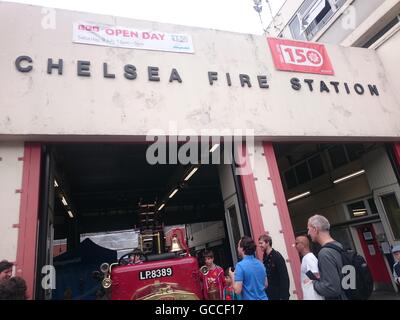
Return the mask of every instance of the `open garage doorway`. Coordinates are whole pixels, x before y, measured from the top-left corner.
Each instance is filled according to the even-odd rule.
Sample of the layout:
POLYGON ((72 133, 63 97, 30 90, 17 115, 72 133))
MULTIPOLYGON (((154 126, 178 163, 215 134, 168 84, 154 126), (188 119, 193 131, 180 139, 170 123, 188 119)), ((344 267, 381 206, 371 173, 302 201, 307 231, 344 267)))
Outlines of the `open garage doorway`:
MULTIPOLYGON (((364 256, 371 269, 375 285, 375 290, 387 290, 392 291, 397 289, 391 278, 393 258, 390 252, 391 245, 399 240, 400 224, 400 214, 399 210, 400 194, 398 168, 393 155, 392 145, 379 143, 295 143, 274 144, 280 174, 295 235, 307 235, 307 224, 308 218, 315 214, 321 214, 328 218, 331 224, 331 233, 334 239, 342 243, 345 250, 353 250, 364 256)), ((318 247, 314 246, 314 251, 318 252, 318 247)))
POLYGON ((213 250, 216 264, 224 268, 234 265, 237 261, 236 244, 240 237, 250 233, 239 181, 234 172, 232 165, 180 165, 149 165, 146 159, 147 144, 113 144, 109 143, 75 144, 46 144, 43 158, 40 197, 40 217, 38 237, 36 299, 95 299, 99 283, 91 278, 92 271, 97 270, 102 262, 113 263, 124 254, 138 247, 146 254, 166 253, 171 247, 169 232, 172 228, 182 228, 192 256, 198 257, 200 267, 203 262, 201 258, 204 250, 213 250), (40 271, 43 265, 55 265, 57 289, 43 290, 40 281, 42 277, 40 271), (159 238, 154 238, 154 233, 159 233, 159 238))

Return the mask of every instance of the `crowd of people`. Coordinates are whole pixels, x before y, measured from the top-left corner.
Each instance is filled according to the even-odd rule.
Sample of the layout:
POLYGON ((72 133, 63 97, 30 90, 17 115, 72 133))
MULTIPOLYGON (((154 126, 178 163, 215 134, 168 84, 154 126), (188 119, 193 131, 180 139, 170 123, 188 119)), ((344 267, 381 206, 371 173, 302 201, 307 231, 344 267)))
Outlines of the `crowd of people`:
MULTIPOLYGON (((205 264, 200 270, 203 298, 207 300, 288 300, 290 296, 290 282, 285 260, 281 254, 273 248, 270 234, 262 234, 258 240, 258 244, 263 253, 262 261, 256 258, 257 245, 253 239, 247 236, 242 237, 237 244, 237 252, 240 260, 234 268, 230 267, 225 270, 214 262, 214 253, 210 250, 205 251, 203 256, 205 264)), ((343 245, 330 236, 330 222, 323 215, 315 215, 309 218, 307 226, 307 235, 298 236, 295 241, 295 246, 301 258, 301 286, 304 300, 347 300, 342 284, 342 272, 343 262, 341 252, 334 247, 343 249, 343 245), (311 241, 321 247, 317 256, 311 251, 311 241)), ((0 300, 27 300, 27 285, 23 278, 16 276, 12 277, 13 263, 3 259, 0 263, 0 300)), ((400 286, 400 244, 391 249, 396 262, 393 267, 393 276, 396 283, 400 286)), ((133 251, 129 262, 135 264, 141 263, 141 250, 133 251)))
POLYGON ((0 263, 0 300, 27 300, 27 287, 26 283, 24 279, 18 276, 12 277, 12 271, 14 264, 6 260, 2 260, 0 263))
MULTIPOLYGON (((256 243, 251 237, 242 237, 237 246, 237 251, 241 261, 236 264, 235 268, 228 268, 225 272, 225 277, 223 277, 223 269, 214 264, 214 257, 212 251, 207 251, 205 255, 208 272, 202 279, 202 285, 205 299, 214 300, 288 300, 290 296, 290 282, 285 259, 272 245, 272 237, 268 234, 262 234, 258 240, 258 244, 263 253, 262 261, 256 258, 256 243), (209 295, 211 287, 213 293, 218 292, 218 294, 209 295)), ((341 243, 332 238, 330 231, 330 223, 323 215, 315 215, 309 218, 307 226, 307 234, 296 237, 295 244, 296 249, 301 259, 301 269, 300 273, 301 285, 304 300, 347 300, 348 298, 342 284, 343 276, 342 270, 343 264, 343 258, 341 253, 344 249, 341 243), (311 251, 312 243, 320 248, 317 256, 311 251)), ((396 283, 400 285, 400 244, 391 248, 396 262, 393 267, 393 276, 396 283)))

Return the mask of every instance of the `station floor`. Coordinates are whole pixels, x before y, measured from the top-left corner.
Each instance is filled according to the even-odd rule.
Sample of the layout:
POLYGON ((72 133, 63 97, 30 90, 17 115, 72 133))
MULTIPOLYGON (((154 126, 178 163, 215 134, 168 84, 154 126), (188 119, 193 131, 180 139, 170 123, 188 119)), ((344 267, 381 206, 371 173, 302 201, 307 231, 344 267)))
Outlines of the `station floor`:
POLYGON ((400 293, 383 291, 376 291, 378 292, 373 292, 373 293, 369 300, 400 300, 400 293))

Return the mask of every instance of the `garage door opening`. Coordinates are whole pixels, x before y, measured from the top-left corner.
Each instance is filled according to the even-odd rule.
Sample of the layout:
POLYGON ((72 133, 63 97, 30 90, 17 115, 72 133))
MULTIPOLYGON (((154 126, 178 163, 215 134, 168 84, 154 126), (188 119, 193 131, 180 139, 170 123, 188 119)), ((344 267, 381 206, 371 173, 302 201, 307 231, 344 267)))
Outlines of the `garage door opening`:
POLYGON ((240 185, 231 165, 149 165, 146 159, 147 144, 47 144, 42 167, 41 202, 38 238, 36 299, 95 299, 100 284, 92 276, 92 272, 99 269, 100 263, 105 262, 111 263, 138 246, 147 255, 167 252, 171 247, 171 230, 179 227, 183 232, 192 256, 199 258, 199 267, 204 264, 201 258, 203 251, 210 249, 214 252, 216 264, 224 268, 231 266, 237 261, 236 244, 240 237, 249 233, 248 223, 241 197, 240 185), (43 265, 54 265, 56 272, 56 288, 44 290, 40 282, 43 276, 40 272, 43 265))
MULTIPOLYGON (((397 168, 391 146, 380 143, 356 143, 342 144, 338 143, 322 144, 307 143, 299 144, 283 143, 274 145, 282 182, 293 227, 296 236, 307 234, 307 224, 308 218, 315 214, 322 214, 330 220, 332 237, 343 244, 344 249, 356 251, 364 256, 371 269, 375 284, 375 290, 394 290, 395 286, 391 279, 393 260, 389 247, 399 238, 400 228, 400 211, 398 210, 400 201, 400 192, 397 168)), ((313 248, 318 252, 318 245, 313 248)))

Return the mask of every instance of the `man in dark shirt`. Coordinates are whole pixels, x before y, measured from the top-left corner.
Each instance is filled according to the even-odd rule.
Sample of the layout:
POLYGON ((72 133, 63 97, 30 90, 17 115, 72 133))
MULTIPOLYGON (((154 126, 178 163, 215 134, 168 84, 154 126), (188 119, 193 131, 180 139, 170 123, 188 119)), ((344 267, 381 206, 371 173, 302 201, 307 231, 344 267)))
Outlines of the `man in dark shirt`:
POLYGON ((321 248, 318 254, 318 263, 320 274, 320 279, 316 281, 313 281, 313 285, 316 292, 327 299, 346 300, 346 295, 342 288, 342 269, 343 265, 341 255, 337 250, 325 246, 328 244, 333 244, 341 248, 343 248, 341 244, 333 239, 330 235, 330 222, 323 216, 319 215, 315 215, 308 219, 308 234, 311 238, 313 242, 320 244, 321 248))
POLYGON ((268 281, 268 286, 266 290, 268 296, 270 300, 288 300, 290 296, 289 289, 290 284, 289 279, 287 268, 285 260, 280 253, 272 248, 272 238, 268 235, 265 234, 260 236, 258 240, 260 247, 264 253, 263 260, 264 265, 266 269, 268 281))

